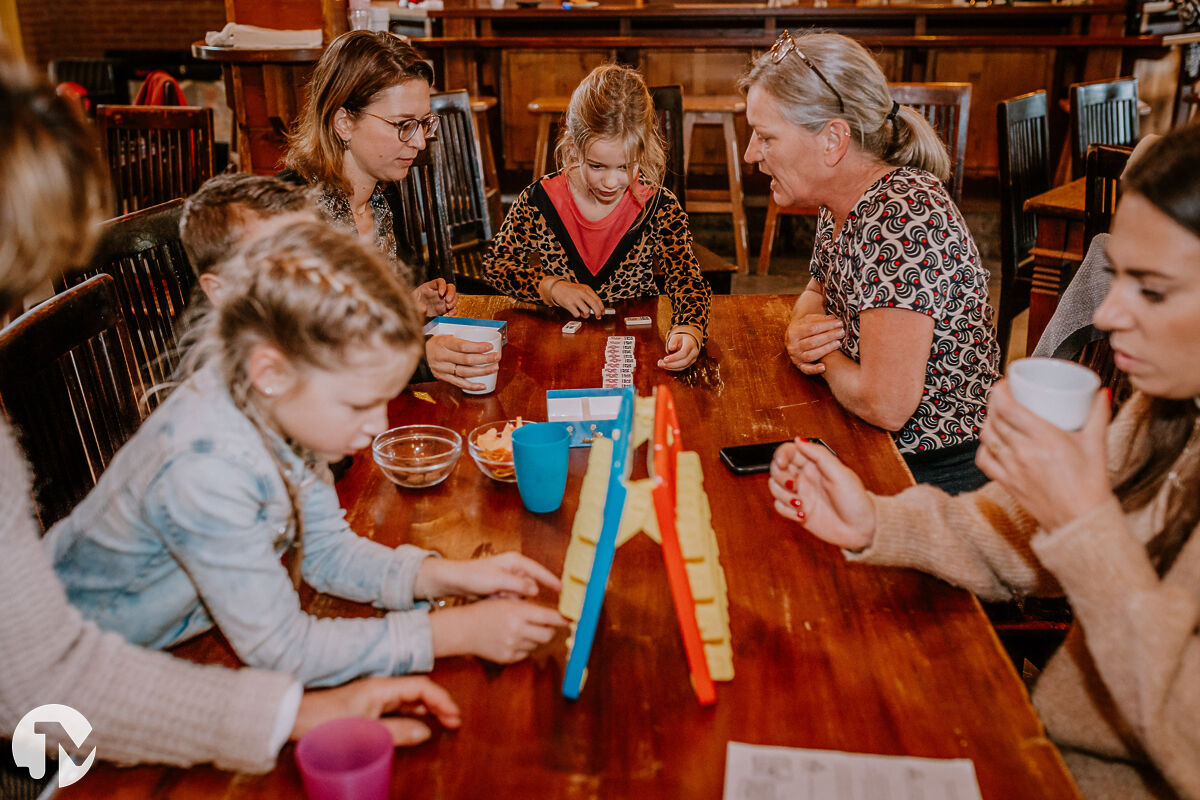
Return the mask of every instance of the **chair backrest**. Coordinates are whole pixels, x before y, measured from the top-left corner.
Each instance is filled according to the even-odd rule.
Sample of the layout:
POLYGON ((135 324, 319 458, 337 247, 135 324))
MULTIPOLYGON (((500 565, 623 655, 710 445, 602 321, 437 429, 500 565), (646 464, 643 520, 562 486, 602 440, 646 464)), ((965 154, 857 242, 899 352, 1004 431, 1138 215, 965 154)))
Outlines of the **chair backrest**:
POLYGON ((1038 91, 997 103, 1001 213, 1001 248, 1004 271, 1015 270, 1015 266, 1027 257, 1036 239, 1036 215, 1023 209, 1026 199, 1049 190, 1051 181, 1048 130, 1048 108, 1046 91, 1038 91))
MULTIPOLYGON (((150 387, 165 383, 173 373, 178 361, 176 327, 192 296, 197 281, 181 244, 179 226, 184 200, 178 199, 108 221, 105 225, 95 253, 87 268, 62 274, 55 282, 56 291, 62 291, 98 274, 108 274, 114 278, 114 287, 130 336, 138 372, 145 386, 150 387)), ((157 393, 147 399, 149 409, 157 405, 157 393)))
POLYGON ((125 214, 189 195, 214 174, 213 109, 183 106, 101 106, 97 108, 96 121, 107 157, 119 214, 125 214))
POLYGON ((1090 144, 1100 144, 1132 146, 1139 140, 1138 83, 1136 76, 1116 79, 1073 84, 1069 87, 1070 131, 1072 154, 1073 177, 1080 177, 1085 169, 1084 161, 1090 144))
POLYGON ((666 170, 663 180, 663 185, 674 194, 683 207, 686 203, 686 171, 684 166, 683 113, 683 87, 676 85, 650 87, 649 90, 658 119, 666 150, 666 170))
POLYGON ((952 174, 947 186, 956 204, 961 204, 970 102, 972 84, 948 82, 944 83, 893 83, 888 85, 894 102, 915 108, 928 120, 946 146, 952 162, 952 174))
POLYGON ((440 157, 441 143, 436 137, 426 141, 426 147, 417 154, 406 178, 394 184, 393 195, 399 207, 395 227, 400 254, 412 269, 414 285, 440 277, 452 283, 454 279, 453 263, 450 242, 450 230, 445 206, 446 202, 441 173, 435 164, 440 157))
POLYGON ((43 530, 68 513, 91 489, 115 453, 136 430, 142 420, 137 403, 143 388, 134 369, 129 340, 111 276, 99 274, 29 310, 0 332, 0 404, 14 426, 33 469, 36 498, 43 530))
POLYGON ((450 257, 454 274, 477 280, 483 279, 482 255, 494 233, 487 202, 482 157, 469 95, 465 89, 434 94, 431 98, 432 111, 442 116, 438 136, 439 146, 434 154, 444 198, 444 213, 449 232, 450 257))
POLYGON ((69 82, 81 85, 86 89, 88 97, 93 105, 127 103, 129 99, 128 87, 118 77, 118 62, 112 59, 100 58, 62 58, 49 61, 49 72, 51 83, 56 84, 69 82))
POLYGON ((1088 148, 1085 171, 1086 177, 1083 250, 1086 254, 1094 235, 1108 231, 1120 194, 1120 177, 1132 152, 1132 147, 1093 144, 1088 148))

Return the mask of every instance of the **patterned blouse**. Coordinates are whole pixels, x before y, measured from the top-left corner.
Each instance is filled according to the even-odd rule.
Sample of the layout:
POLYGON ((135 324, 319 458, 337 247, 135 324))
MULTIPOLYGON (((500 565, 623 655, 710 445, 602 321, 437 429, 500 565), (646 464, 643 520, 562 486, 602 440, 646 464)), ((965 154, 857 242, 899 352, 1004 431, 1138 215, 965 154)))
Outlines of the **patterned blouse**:
POLYGON ((487 280, 501 292, 523 301, 542 302, 537 289, 544 277, 555 276, 590 286, 605 303, 660 294, 655 282, 656 267, 662 271, 665 288, 672 305, 672 327, 687 325, 698 330, 704 345, 711 304, 711 289, 701 273, 692 248, 692 237, 686 214, 671 191, 661 187, 646 203, 647 212, 630 228, 599 272, 593 275, 584 262, 540 180, 525 189, 511 207, 485 259, 487 280))
MULTIPOLYGON (((381 184, 377 185, 369 200, 374 220, 375 229, 373 243, 392 263, 399 277, 411 285, 415 279, 412 269, 399 254, 394 228, 393 212, 381 184)), ((338 188, 323 183, 318 185, 316 205, 323 217, 336 227, 354 235, 359 235, 350 204, 343 192, 338 188)))
POLYGON ((871 185, 850 213, 835 241, 832 216, 826 208, 820 211, 811 266, 813 277, 824 286, 827 313, 841 318, 846 330, 841 352, 859 362, 860 312, 875 308, 903 308, 930 315, 935 323, 922 398, 913 416, 894 436, 902 454, 935 450, 977 439, 986 411, 987 394, 998 376, 999 355, 988 296, 988 276, 964 219, 938 179, 925 171, 904 167, 890 172, 871 185))

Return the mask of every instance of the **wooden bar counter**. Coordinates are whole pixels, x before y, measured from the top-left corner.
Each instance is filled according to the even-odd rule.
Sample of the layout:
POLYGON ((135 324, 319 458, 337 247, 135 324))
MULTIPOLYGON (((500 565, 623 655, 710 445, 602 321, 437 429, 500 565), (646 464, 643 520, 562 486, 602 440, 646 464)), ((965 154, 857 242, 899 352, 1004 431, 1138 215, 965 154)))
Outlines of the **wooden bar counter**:
MULTIPOLYGON (((715 296, 711 340, 700 363, 678 376, 656 368, 671 314, 665 297, 618 306, 618 317, 589 323, 575 336, 560 334, 560 313, 498 297, 463 297, 460 314, 508 320, 508 336, 496 393, 473 398, 443 384, 412 385, 390 407, 393 424, 436 422, 466 433, 479 423, 517 416, 544 420, 546 389, 598 386, 607 335, 636 336, 636 390, 646 396, 659 382, 669 385, 677 403, 684 448, 699 452, 730 600, 734 680, 718 684, 716 706, 700 708, 691 689, 661 551, 641 534, 618 549, 582 695, 573 703, 559 693, 567 654, 561 636, 522 663, 503 667, 463 657, 441 660, 433 673, 463 708, 463 727, 416 748, 398 750, 391 796, 407 798, 611 798, 716 800, 722 796, 726 745, 731 741, 872 753, 971 759, 985 800, 1080 797, 1055 747, 1048 741, 1019 680, 973 596, 918 572, 856 565, 773 512, 765 476, 734 476, 718 460, 719 447, 802 435, 823 437, 876 492, 896 493, 912 481, 888 434, 845 414, 822 384, 790 366, 781 339, 795 297, 715 296), (647 313, 656 321, 651 329, 627 330, 617 319, 647 313)), ((560 572, 588 451, 572 450, 566 496, 561 510, 540 516, 523 510, 515 485, 490 482, 465 454, 447 481, 424 492, 398 489, 360 452, 338 489, 354 530, 389 545, 409 542, 467 559, 488 544, 495 552, 517 549, 560 572)), ((286 747, 271 774, 247 777, 213 770, 97 765, 64 798, 302 798, 291 747, 286 747)), ((372 614, 364 607, 318 595, 305 599, 308 611, 325 616, 372 614)), ((181 649, 181 655, 230 663, 217 636, 207 635, 181 649)), ((645 477, 645 450, 635 453, 633 479, 645 477)))

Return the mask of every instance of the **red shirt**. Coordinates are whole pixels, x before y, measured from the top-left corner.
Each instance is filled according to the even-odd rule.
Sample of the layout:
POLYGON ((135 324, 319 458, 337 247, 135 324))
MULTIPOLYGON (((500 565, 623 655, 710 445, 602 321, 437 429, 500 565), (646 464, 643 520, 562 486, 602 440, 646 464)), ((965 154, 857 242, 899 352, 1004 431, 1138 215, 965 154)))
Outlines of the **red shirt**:
MULTIPOLYGON (((588 220, 579 209, 571 192, 566 173, 561 173, 553 177, 543 180, 542 184, 572 241, 589 271, 595 275, 602 269, 622 238, 637 219, 648 196, 638 196, 644 192, 626 191, 609 214, 597 221, 588 220)), ((645 188, 637 184, 639 190, 645 188)))

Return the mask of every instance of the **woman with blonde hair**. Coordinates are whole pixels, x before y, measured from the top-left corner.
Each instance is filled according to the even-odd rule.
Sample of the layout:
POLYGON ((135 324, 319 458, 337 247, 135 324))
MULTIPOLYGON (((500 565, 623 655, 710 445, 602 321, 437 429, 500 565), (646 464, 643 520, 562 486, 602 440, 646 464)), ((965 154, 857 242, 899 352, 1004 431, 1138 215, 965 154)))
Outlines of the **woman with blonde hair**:
MULTIPOLYGON (((31 503, 31 481, 25 460, 4 418, 0 417, 0 553, 0 706, 0 737, 11 737, 22 715, 47 702, 69 705, 84 715, 93 727, 88 740, 102 758, 124 762, 160 762, 183 765, 212 762, 221 768, 257 772, 269 770, 282 744, 328 719, 358 715, 374 717, 420 704, 452 728, 459 724, 458 710, 444 690, 422 677, 364 680, 339 689, 303 693, 298 681, 282 673, 200 666, 133 646, 114 633, 104 633, 71 607, 42 547, 31 503)), ((109 178, 88 123, 45 82, 22 65, 0 58, 0 291, 0 313, 18 306, 25 293, 61 270, 86 261, 102 221, 110 212, 109 178)), ((430 729, 416 719, 388 718, 396 744, 412 744, 429 737, 430 729)), ((47 751, 54 753, 61 736, 47 730, 47 751)), ((0 794, 8 794, 5 782, 0 779, 0 794)))
MULTIPOLYGON (((455 287, 440 276, 411 275, 399 242, 403 240, 400 200, 394 183, 405 178, 418 154, 438 131, 441 119, 431 112, 430 95, 434 72, 418 51, 405 41, 387 32, 353 31, 337 37, 323 53, 314 70, 307 101, 291 134, 282 178, 316 187, 318 209, 332 225, 370 241, 391 260, 400 275, 415 286, 414 298, 427 316, 453 312, 456 302, 455 287)), ((437 336, 426 342, 426 358, 434 377, 466 389, 483 389, 474 379, 498 371, 498 354, 485 352, 491 345, 461 340, 451 336, 437 336)))
POLYGON ((884 75, 866 49, 842 35, 819 33, 792 36, 786 30, 769 52, 756 59, 741 85, 747 96, 747 118, 753 133, 744 158, 772 177, 771 191, 778 204, 820 206, 811 264, 812 278, 796 303, 785 337, 788 355, 804 375, 822 375, 840 404, 869 423, 891 431, 915 478, 956 492, 977 487, 986 479, 973 464, 988 391, 998 375, 999 360, 988 297, 988 277, 964 218, 942 185, 951 170, 947 150, 918 112, 892 101, 884 75))
POLYGON ((672 306, 672 326, 666 337, 666 354, 657 365, 670 370, 683 370, 695 361, 706 339, 711 293, 692 251, 692 238, 687 218, 675 196, 661 184, 666 162, 653 103, 641 75, 631 68, 610 64, 595 68, 573 92, 555 153, 559 171, 532 184, 515 200, 486 258, 487 278, 501 291, 517 298, 562 308, 575 317, 601 316, 607 303, 658 294, 654 278, 655 267, 660 265, 672 306))
POLYGON ((1125 372, 1136 392, 1111 423, 1108 391, 1097 391, 1082 430, 1064 432, 1018 403, 1004 381, 994 388, 977 463, 992 481, 979 491, 954 497, 920 485, 888 498, 869 494, 853 472, 827 453, 800 440, 776 451, 769 483, 776 511, 864 563, 921 568, 993 601, 1022 596, 1065 596, 1070 601, 1075 622, 1033 687, 1032 702, 1088 800, 1200 797, 1200 511, 1200 126, 1168 133, 1127 171, 1107 250, 1112 266, 1112 285, 1093 322, 1108 333, 1116 367, 1125 372))

